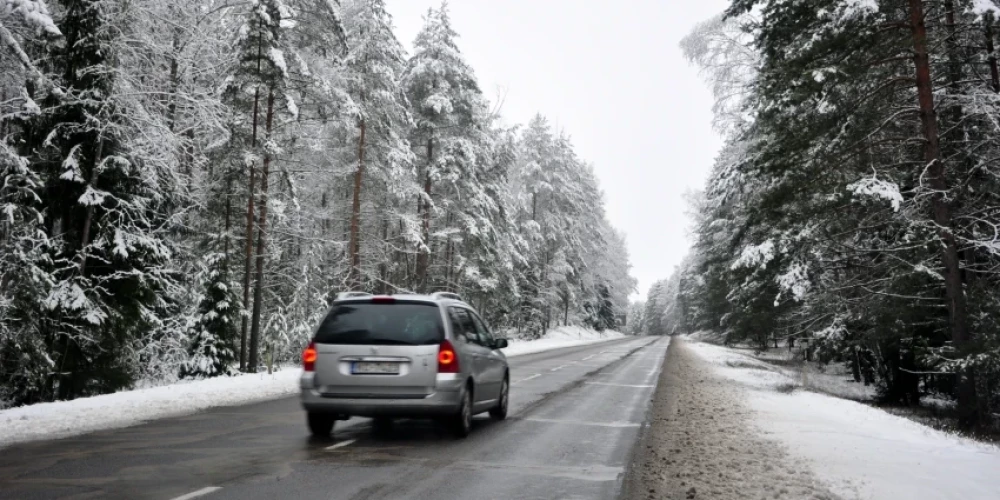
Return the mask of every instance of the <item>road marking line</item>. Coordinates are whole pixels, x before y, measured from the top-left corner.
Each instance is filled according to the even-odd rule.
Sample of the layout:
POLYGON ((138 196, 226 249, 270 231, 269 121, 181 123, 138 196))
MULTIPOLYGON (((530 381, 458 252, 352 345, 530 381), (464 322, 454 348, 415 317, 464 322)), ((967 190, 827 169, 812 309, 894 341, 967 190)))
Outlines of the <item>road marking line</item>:
POLYGON ((586 357, 580 360, 582 361, 586 361, 591 359, 596 356, 596 354, 592 354, 592 355, 586 357))
POLYGON ((351 439, 333 445, 325 448, 327 450, 332 450, 348 446, 356 441, 356 439, 351 439))
POLYGON ((562 365, 552 369, 550 371, 554 372, 560 370, 569 366, 575 363, 569 363, 562 365))
POLYGON ((566 424, 618 428, 625 428, 640 427, 641 424, 629 422, 591 422, 572 420, 538 418, 537 418, 525 418, 524 420, 528 421, 548 423, 566 424))
POLYGON ((171 500, 189 500, 209 494, 222 489, 222 487, 212 486, 210 487, 206 487, 196 491, 177 497, 171 500))
POLYGON ((535 374, 533 375, 517 381, 513 382, 512 385, 516 385, 520 383, 528 381, 541 376, 541 374, 535 374))
POLYGON ((653 385, 645 384, 641 385, 631 384, 619 384, 615 383, 595 382, 587 382, 587 384, 592 385, 612 386, 617 387, 645 388, 651 388, 655 386, 653 385))

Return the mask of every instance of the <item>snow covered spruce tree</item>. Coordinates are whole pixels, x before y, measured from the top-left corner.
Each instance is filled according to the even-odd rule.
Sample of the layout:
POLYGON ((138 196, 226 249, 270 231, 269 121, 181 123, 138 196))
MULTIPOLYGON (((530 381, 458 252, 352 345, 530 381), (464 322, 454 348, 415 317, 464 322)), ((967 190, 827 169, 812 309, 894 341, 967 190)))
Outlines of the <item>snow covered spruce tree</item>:
POLYGON ((95 0, 60 3, 58 29, 65 39, 41 44, 40 68, 59 90, 40 97, 38 111, 14 126, 17 149, 41 184, 36 206, 44 221, 42 230, 37 233, 39 249, 31 266, 37 298, 17 302, 28 310, 12 312, 10 326, 29 331, 38 339, 45 361, 44 380, 19 380, 28 387, 13 387, 21 401, 64 399, 127 388, 139 375, 141 346, 175 308, 169 297, 177 281, 170 267, 173 250, 167 234, 172 224, 166 209, 175 203, 176 188, 157 162, 148 160, 129 115, 140 111, 116 79, 120 39, 115 21, 126 15, 128 6, 95 0))
POLYGON ((566 134, 548 131, 546 190, 532 203, 535 178, 524 170, 531 148, 521 127, 502 124, 462 57, 446 5, 430 11, 409 61, 392 32, 391 19, 382 0, 259 0, 218 5, 208 10, 196 0, 78 1, 9 0, 0 4, 0 176, 0 406, 74 397, 173 381, 177 376, 206 377, 295 361, 334 293, 352 287, 375 292, 452 289, 480 307, 493 326, 538 335, 557 324, 608 326, 623 313, 632 287, 623 236, 607 223, 600 189, 590 166, 577 157, 566 134))
POLYGON ((237 349, 238 331, 236 323, 237 316, 234 312, 238 298, 232 285, 226 253, 217 251, 208 254, 204 259, 206 270, 198 285, 204 292, 204 296, 198 308, 196 320, 189 332, 189 357, 181 368, 180 377, 198 378, 233 374, 237 372, 238 362, 237 349))
MULTIPOLYGON (((452 29, 446 2, 438 9, 430 9, 424 19, 425 23, 414 42, 414 52, 404 73, 402 85, 412 107, 411 112, 415 121, 411 141, 420 166, 418 181, 423 191, 417 209, 421 224, 421 240, 414 268, 412 288, 419 291, 426 291, 432 288, 435 276, 431 276, 431 256, 435 249, 450 247, 450 241, 435 241, 432 232, 435 214, 449 227, 455 215, 448 207, 449 196, 453 197, 461 187, 458 183, 476 178, 475 169, 485 143, 485 103, 472 69, 465 61, 456 44, 457 33, 452 29), (442 192, 436 197, 435 188, 442 192)), ((447 275, 449 262, 439 267, 447 275)))
POLYGON ((18 153, 15 142, 22 125, 36 116, 41 111, 35 101, 50 92, 60 92, 25 52, 26 46, 13 34, 20 30, 40 36, 39 42, 49 39, 54 41, 62 36, 52 20, 45 4, 32 1, 0 3, 0 27, 4 53, 15 57, 0 57, 0 408, 9 404, 39 400, 51 370, 46 346, 39 337, 30 313, 41 308, 40 302, 49 292, 48 272, 38 267, 45 259, 44 217, 40 210, 42 178, 25 157, 18 153))
POLYGON ((400 208, 418 193, 410 181, 414 157, 407 138, 411 121, 406 100, 398 83, 406 62, 405 51, 393 34, 391 18, 382 0, 355 0, 344 5, 348 15, 347 34, 348 52, 344 61, 344 76, 351 104, 348 109, 355 113, 356 144, 354 161, 356 168, 353 175, 348 250, 350 266, 349 287, 355 289, 373 289, 385 290, 389 271, 387 264, 392 258, 386 239, 391 228, 412 225, 412 219, 407 218, 400 208), (371 265, 363 273, 362 254, 371 259, 371 265), (367 244, 363 245, 362 237, 368 235, 367 244), (362 231, 367 221, 368 232, 362 231))
POLYGON ((283 108, 288 109, 285 82, 288 72, 281 31, 293 27, 292 10, 279 0, 255 0, 248 5, 238 35, 237 47, 239 60, 225 90, 225 101, 232 109, 229 150, 240 160, 244 175, 246 190, 242 316, 240 335, 240 370, 256 371, 259 360, 260 328, 265 263, 267 251, 268 192, 272 161, 280 149, 273 134, 276 114, 281 114, 283 108), (253 291, 253 300, 251 309, 251 287, 253 291))

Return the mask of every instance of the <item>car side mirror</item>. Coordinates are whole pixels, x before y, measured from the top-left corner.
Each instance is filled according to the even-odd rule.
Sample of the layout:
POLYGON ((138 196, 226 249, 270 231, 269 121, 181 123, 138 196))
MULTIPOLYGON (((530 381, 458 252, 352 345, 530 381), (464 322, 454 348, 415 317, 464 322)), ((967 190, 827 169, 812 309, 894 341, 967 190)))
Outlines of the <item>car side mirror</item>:
POLYGON ((497 349, 502 349, 508 347, 508 343, 507 339, 495 339, 494 342, 494 348, 497 349))

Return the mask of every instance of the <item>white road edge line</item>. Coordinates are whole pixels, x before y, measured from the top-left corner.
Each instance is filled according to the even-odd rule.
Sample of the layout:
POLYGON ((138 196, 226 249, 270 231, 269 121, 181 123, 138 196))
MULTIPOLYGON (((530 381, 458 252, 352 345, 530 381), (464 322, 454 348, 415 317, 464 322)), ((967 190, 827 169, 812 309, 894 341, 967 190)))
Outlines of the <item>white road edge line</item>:
POLYGON ((340 448, 345 447, 355 442, 357 440, 355 439, 351 439, 333 445, 325 448, 325 450, 334 450, 340 448))
POLYGON ((645 384, 640 385, 638 384, 621 384, 615 383, 593 382, 587 382, 587 384, 592 385, 597 385, 619 387, 642 388, 653 388, 655 385, 645 384))
POLYGON ((546 423, 579 425, 618 428, 623 428, 640 427, 642 424, 629 422, 591 422, 572 420, 557 419, 537 418, 526 418, 522 420, 528 421, 546 423))
POLYGON ((535 374, 533 375, 517 381, 513 382, 512 385, 516 385, 520 383, 528 381, 541 376, 541 374, 535 374))
POLYGON ((201 489, 172 499, 173 500, 189 500, 209 494, 222 489, 222 487, 212 486, 210 487, 206 487, 201 489))
POLYGON ((596 356, 596 354, 592 354, 592 355, 586 357, 580 360, 583 361, 587 361, 591 359, 596 356))

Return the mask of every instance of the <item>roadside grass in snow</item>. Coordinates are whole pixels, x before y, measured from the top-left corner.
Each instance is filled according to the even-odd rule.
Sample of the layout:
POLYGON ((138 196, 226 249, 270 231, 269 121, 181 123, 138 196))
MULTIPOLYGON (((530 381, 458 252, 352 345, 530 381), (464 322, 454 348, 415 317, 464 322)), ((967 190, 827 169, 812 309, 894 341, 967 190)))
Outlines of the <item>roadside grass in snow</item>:
MULTIPOLYGON (((39 404, 0 410, 0 448, 19 442, 43 439, 61 438, 99 430, 125 427, 151 420, 191 414, 214 407, 242 405, 290 396, 297 393, 301 369, 296 366, 285 366, 271 374, 248 374, 199 380, 183 380, 163 385, 73 400, 39 404)), ((599 332, 577 327, 561 327, 551 331, 540 339, 532 341, 512 340, 504 351, 507 356, 512 357, 555 349, 589 344, 623 338, 623 334, 611 331, 599 332)))
POLYGON ((851 373, 841 364, 834 363, 825 365, 817 362, 806 362, 799 357, 797 352, 784 348, 770 349, 760 352, 748 347, 734 347, 728 348, 715 345, 718 339, 707 334, 692 334, 688 339, 701 341, 699 348, 707 351, 718 350, 713 356, 728 359, 727 366, 731 367, 735 364, 752 365, 758 369, 775 372, 777 375, 770 377, 776 381, 780 379, 785 384, 789 384, 796 389, 801 389, 830 395, 859 402, 870 402, 874 400, 876 393, 875 385, 866 386, 862 383, 855 382, 851 373))

